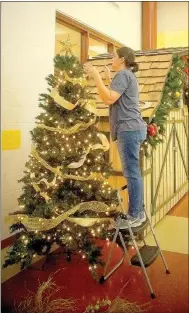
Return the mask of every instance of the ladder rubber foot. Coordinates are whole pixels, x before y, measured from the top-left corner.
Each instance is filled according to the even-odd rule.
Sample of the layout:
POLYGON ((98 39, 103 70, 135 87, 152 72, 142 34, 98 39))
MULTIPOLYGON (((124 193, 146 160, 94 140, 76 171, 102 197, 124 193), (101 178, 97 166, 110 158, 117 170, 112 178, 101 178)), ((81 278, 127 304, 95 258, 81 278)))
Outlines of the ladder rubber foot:
POLYGON ((154 293, 151 293, 151 298, 153 299, 157 298, 156 297, 154 293))
POLYGON ((166 271, 166 274, 171 274, 170 270, 168 268, 166 271))
POLYGON ((100 284, 103 284, 105 281, 104 275, 103 277, 102 275, 99 281, 100 284))

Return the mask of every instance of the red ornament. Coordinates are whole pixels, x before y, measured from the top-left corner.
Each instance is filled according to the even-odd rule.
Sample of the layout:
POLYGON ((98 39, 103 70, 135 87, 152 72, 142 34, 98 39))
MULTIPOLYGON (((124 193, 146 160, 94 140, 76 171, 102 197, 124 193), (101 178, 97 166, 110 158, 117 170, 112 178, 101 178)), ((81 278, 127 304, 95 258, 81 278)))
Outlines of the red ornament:
POLYGON ((184 69, 185 73, 189 75, 189 68, 186 68, 184 69))
POLYGON ((158 131, 158 128, 156 124, 154 123, 150 124, 149 124, 147 128, 148 135, 151 136, 156 136, 158 131))

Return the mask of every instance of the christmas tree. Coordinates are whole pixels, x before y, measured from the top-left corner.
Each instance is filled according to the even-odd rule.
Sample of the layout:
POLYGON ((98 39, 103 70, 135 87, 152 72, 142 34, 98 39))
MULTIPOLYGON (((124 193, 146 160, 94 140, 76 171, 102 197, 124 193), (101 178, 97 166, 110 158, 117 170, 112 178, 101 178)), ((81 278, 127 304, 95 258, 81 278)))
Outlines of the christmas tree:
POLYGON ((54 243, 64 248, 69 259, 71 250, 80 252, 83 258, 88 259, 92 271, 100 264, 101 248, 95 244, 95 237, 102 238, 107 237, 109 224, 118 204, 115 190, 106 182, 111 173, 111 166, 105 159, 105 153, 109 148, 109 143, 105 135, 97 130, 98 119, 96 115, 95 103, 91 96, 90 90, 81 65, 71 51, 72 45, 69 39, 62 43, 62 54, 56 55, 54 59, 55 73, 48 76, 47 81, 50 87, 47 93, 40 94, 39 105, 43 111, 36 117, 36 127, 31 131, 32 141, 32 150, 26 165, 26 170, 21 181, 24 185, 23 192, 18 200, 20 209, 6 218, 11 225, 11 232, 19 231, 19 237, 9 249, 4 267, 20 262, 22 269, 29 266, 36 255, 48 255, 54 243))

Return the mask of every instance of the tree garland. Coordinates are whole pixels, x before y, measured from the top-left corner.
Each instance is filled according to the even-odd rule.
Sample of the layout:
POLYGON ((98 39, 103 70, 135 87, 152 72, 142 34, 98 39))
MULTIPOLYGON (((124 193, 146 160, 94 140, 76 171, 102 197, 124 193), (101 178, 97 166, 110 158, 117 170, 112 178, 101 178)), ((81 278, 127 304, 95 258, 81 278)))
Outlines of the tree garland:
POLYGON ((171 109, 175 108, 179 108, 180 104, 180 100, 182 96, 182 92, 185 84, 186 76, 184 70, 186 65, 184 61, 176 54, 173 58, 172 65, 167 77, 167 79, 163 91, 161 102, 151 121, 148 125, 147 132, 147 139, 143 144, 143 148, 147 157, 148 155, 148 143, 154 150, 159 143, 163 142, 163 138, 165 134, 165 124, 168 115, 171 109))

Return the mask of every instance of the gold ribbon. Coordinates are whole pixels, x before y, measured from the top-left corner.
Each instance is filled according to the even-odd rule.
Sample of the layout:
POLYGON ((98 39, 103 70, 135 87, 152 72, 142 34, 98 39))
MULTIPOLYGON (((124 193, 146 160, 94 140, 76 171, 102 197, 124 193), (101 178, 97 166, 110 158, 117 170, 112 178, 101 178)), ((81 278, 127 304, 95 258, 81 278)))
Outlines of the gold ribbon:
POLYGON ((69 77, 69 76, 65 70, 60 73, 64 76, 65 80, 70 82, 75 85, 78 84, 82 86, 86 86, 87 84, 87 80, 84 78, 79 77, 81 78, 73 78, 69 77))
MULTIPOLYGON (((92 180, 96 178, 98 180, 103 181, 105 180, 105 176, 104 178, 101 173, 97 173, 95 172, 86 177, 74 175, 70 175, 61 173, 60 171, 62 167, 60 166, 59 166, 56 168, 51 167, 45 160, 41 158, 35 149, 33 147, 31 155, 41 163, 45 168, 49 170, 55 174, 60 176, 63 179, 70 179, 82 181, 92 180)), ((40 182, 36 183, 39 184, 39 183, 40 182)))
POLYGON ((9 216, 5 218, 6 223, 10 223, 12 224, 20 222, 26 227, 27 231, 46 231, 51 230, 51 229, 56 227, 65 220, 68 220, 77 224, 78 225, 85 227, 89 227, 94 225, 95 223, 100 222, 107 222, 107 221, 111 222, 112 218, 105 217, 103 218, 78 218, 70 217, 70 216, 78 211, 83 212, 87 210, 98 212, 110 212, 111 210, 115 210, 115 208, 112 208, 112 209, 105 204, 101 202, 96 201, 93 201, 89 202, 84 202, 79 204, 73 208, 55 218, 48 219, 36 217, 29 217, 25 214, 21 214, 9 215, 9 216))
POLYGON ((41 190, 39 186, 35 183, 33 183, 32 186, 34 187, 35 191, 40 193, 40 194, 46 201, 47 203, 50 199, 50 197, 46 194, 48 193, 42 192, 41 191, 41 190))
POLYGON ((59 94, 57 90, 58 89, 53 88, 50 95, 54 100, 57 104, 64 108, 68 110, 72 110, 78 105, 78 101, 76 104, 73 104, 65 99, 61 96, 59 94))
POLYGON ((47 169, 54 173, 55 174, 59 174, 60 170, 63 167, 59 166, 56 168, 51 167, 45 160, 41 158, 37 152, 33 146, 33 148, 31 154, 34 158, 38 160, 41 164, 42 165, 47 169))
POLYGON ((81 159, 77 162, 73 162, 68 165, 68 168, 77 168, 81 167, 84 163, 88 154, 91 151, 89 150, 94 150, 101 149, 105 151, 109 150, 109 142, 105 135, 100 133, 96 135, 100 138, 100 139, 102 143, 103 144, 96 144, 88 148, 84 154, 82 155, 81 159))
POLYGON ((50 130, 48 131, 58 132, 62 134, 68 135, 79 132, 86 129, 90 126, 96 123, 96 117, 95 117, 92 119, 87 123, 82 122, 78 123, 72 127, 68 129, 64 128, 58 128, 47 126, 43 124, 38 124, 37 127, 43 129, 50 130))

